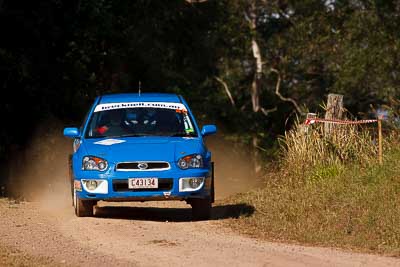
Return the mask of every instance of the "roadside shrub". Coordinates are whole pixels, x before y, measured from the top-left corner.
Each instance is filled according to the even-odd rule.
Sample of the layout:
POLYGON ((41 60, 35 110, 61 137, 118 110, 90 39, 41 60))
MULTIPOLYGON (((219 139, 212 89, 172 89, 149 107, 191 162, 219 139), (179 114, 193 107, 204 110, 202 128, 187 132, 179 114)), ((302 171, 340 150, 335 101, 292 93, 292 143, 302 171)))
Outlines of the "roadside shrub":
POLYGON ((325 133, 323 124, 316 124, 308 126, 299 123, 279 140, 282 150, 279 168, 269 170, 265 175, 264 187, 229 198, 230 202, 243 204, 254 207, 254 215, 228 221, 232 228, 249 235, 265 238, 269 240, 338 247, 396 256, 400 256, 400 139, 399 128, 396 124, 399 116, 395 116, 391 119, 386 119, 383 123, 383 165, 378 164, 377 156, 378 152, 377 128, 376 124, 360 125, 337 125, 329 135, 325 133))
POLYGON ((395 256, 400 256, 400 187, 400 145, 393 142, 391 148, 387 150, 383 165, 369 163, 364 166, 357 164, 345 164, 339 161, 335 161, 328 166, 319 159, 318 164, 304 172, 304 176, 298 176, 293 172, 294 168, 288 166, 266 176, 264 187, 230 198, 228 201, 254 207, 255 213, 251 216, 246 216, 226 222, 234 229, 249 235, 265 238, 269 240, 346 248, 395 256))
POLYGON ((304 174, 309 169, 319 165, 326 172, 330 170, 324 168, 330 166, 335 166, 340 169, 339 165, 354 164, 365 165, 372 161, 376 161, 378 152, 377 139, 376 135, 373 131, 377 130, 375 125, 371 128, 364 125, 335 125, 330 134, 324 133, 324 124, 305 125, 298 123, 293 129, 287 132, 284 137, 280 139, 282 151, 282 168, 290 168, 291 172, 297 174, 304 174))

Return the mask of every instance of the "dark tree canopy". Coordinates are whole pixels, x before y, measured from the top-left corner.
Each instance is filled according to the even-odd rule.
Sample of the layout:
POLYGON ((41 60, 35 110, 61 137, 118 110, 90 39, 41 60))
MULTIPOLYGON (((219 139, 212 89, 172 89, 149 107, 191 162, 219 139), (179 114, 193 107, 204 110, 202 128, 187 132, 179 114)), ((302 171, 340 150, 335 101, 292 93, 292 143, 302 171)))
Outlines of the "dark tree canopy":
POLYGON ((391 98, 400 98, 398 61, 400 56, 400 4, 393 0, 270 0, 221 0, 197 1, 125 0, 2 0, 0 4, 0 27, 2 34, 0 45, 0 84, 3 93, 0 110, 5 122, 0 130, 0 150, 3 157, 11 144, 24 144, 40 120, 52 115, 69 123, 79 121, 96 95, 112 92, 136 92, 140 81, 144 91, 175 92, 185 95, 201 119, 216 121, 230 131, 243 135, 259 135, 267 143, 287 128, 286 121, 308 110, 317 111, 329 92, 345 94, 345 106, 355 115, 369 111, 371 105, 388 104, 391 98), (255 112, 251 105, 255 92, 262 110, 255 112), (18 118, 14 115, 20 111, 23 115, 23 132, 18 118))

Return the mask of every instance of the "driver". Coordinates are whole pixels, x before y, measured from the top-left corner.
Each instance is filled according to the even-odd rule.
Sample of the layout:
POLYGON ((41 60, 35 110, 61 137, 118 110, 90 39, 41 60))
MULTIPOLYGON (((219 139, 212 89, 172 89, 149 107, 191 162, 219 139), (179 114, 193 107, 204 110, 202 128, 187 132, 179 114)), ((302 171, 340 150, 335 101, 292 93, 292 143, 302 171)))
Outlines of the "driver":
POLYGON ((117 109, 113 110, 105 111, 106 112, 103 116, 102 122, 96 130, 100 135, 105 135, 103 134, 112 135, 119 135, 123 133, 122 125, 121 124, 123 116, 122 111, 121 109, 117 109))

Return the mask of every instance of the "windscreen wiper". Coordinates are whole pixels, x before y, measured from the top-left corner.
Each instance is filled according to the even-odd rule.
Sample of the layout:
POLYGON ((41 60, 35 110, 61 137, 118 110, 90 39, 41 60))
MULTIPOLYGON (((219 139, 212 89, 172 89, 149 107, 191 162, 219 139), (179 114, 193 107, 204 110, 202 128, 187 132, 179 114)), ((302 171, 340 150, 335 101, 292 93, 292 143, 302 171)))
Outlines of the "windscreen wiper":
POLYGON ((127 134, 123 135, 113 136, 114 138, 123 137, 139 137, 150 136, 150 134, 127 134))
POLYGON ((189 133, 185 133, 179 132, 180 133, 175 133, 171 135, 168 136, 172 137, 195 137, 195 135, 189 133))

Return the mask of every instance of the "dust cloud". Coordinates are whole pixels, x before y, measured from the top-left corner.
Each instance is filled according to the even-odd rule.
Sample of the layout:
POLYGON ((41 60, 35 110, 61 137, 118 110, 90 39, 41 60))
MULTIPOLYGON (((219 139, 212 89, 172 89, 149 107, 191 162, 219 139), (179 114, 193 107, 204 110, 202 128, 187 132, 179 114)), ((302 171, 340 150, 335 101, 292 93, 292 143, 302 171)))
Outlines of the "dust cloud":
POLYGON ((63 127, 62 123, 56 120, 52 120, 45 122, 37 128, 29 144, 23 151, 19 151, 12 155, 12 160, 9 169, 9 187, 10 195, 16 198, 22 200, 39 202, 44 209, 51 209, 49 210, 71 207, 70 187, 68 179, 68 155, 72 153, 72 146, 71 140, 69 140, 62 135, 62 131, 63 127))
MULTIPOLYGON (((30 143, 25 150, 14 155, 9 174, 9 190, 12 196, 22 200, 39 202, 43 208, 51 210, 58 210, 64 208, 71 208, 71 201, 70 184, 68 178, 68 157, 72 152, 72 141, 62 135, 62 130, 64 126, 60 121, 52 120, 44 123, 37 129, 30 143)), ((206 144, 211 151, 213 160, 215 163, 215 187, 216 199, 222 199, 236 193, 247 191, 258 186, 260 182, 255 174, 251 155, 251 150, 240 144, 224 139, 221 135, 206 137, 206 144)))
POLYGON ((262 179, 255 172, 255 166, 252 154, 252 151, 250 147, 230 140, 225 139, 222 135, 216 134, 218 135, 206 137, 206 144, 212 155, 212 160, 214 161, 215 171, 215 195, 217 200, 222 199, 237 193, 245 192, 258 187, 262 184, 262 179))

